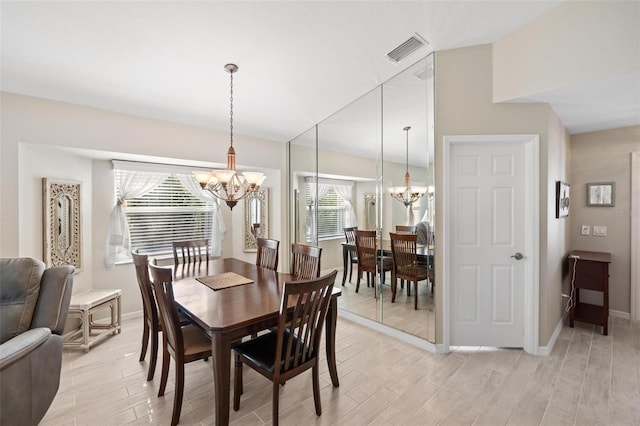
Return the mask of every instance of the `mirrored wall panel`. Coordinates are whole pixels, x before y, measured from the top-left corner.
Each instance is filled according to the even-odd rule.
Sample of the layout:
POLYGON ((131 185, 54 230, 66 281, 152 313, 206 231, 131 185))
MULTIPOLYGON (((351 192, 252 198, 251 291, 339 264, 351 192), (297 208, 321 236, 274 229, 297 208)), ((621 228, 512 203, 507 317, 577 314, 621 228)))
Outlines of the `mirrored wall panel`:
POLYGON ((336 282, 343 292, 338 308, 431 341, 435 340, 435 316, 434 297, 437 287, 434 282, 433 260, 435 255, 433 232, 434 227, 433 112, 433 63, 431 56, 415 64, 290 142, 289 146, 290 172, 291 241, 322 246, 322 269, 326 272, 336 269, 340 272, 336 282), (397 226, 406 227, 397 231, 411 233, 404 245, 408 251, 400 260, 395 259, 391 238, 397 226), (406 278, 396 278, 397 268, 406 263, 408 257, 410 264, 401 271, 406 278), (408 280, 414 276, 418 284, 408 280), (416 274, 407 276, 409 269, 416 274), (360 244, 355 243, 357 233, 360 244))

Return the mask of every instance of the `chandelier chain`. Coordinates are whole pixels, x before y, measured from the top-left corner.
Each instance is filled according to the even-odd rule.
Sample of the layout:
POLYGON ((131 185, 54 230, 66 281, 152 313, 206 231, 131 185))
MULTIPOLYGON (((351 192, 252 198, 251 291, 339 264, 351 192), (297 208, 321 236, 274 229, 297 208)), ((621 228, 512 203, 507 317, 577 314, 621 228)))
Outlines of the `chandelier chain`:
POLYGON ((230 75, 230 143, 232 147, 233 145, 233 72, 231 72, 230 75))

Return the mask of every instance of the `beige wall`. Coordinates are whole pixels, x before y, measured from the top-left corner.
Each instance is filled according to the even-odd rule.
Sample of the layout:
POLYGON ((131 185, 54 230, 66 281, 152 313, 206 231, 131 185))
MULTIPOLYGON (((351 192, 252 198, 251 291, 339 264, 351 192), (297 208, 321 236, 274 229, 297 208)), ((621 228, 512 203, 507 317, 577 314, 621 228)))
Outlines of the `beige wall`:
POLYGON ((630 313, 630 279, 631 261, 630 257, 631 209, 631 152, 640 151, 640 126, 571 135, 571 206, 570 210, 571 224, 571 248, 579 250, 612 252, 612 262, 610 266, 610 309, 624 313, 630 313), (587 182, 615 182, 615 207, 586 207, 586 186, 587 182), (607 227, 607 236, 581 236, 581 225, 595 225, 607 227))
MULTIPOLYGON (((228 135, 224 133, 166 122, 2 92, 0 168, 0 257, 29 256, 42 258, 42 224, 41 177, 75 179, 83 182, 83 269, 75 278, 74 293, 89 288, 123 288, 123 312, 135 312, 141 309, 140 297, 131 264, 117 265, 108 270, 104 264, 106 230, 109 216, 115 201, 113 175, 109 159, 134 159, 167 163, 214 166, 214 162, 225 165, 228 135), (82 153, 70 153, 68 149, 81 149, 82 153)), ((270 190, 271 237, 282 240, 286 231, 286 197, 286 184, 280 173, 286 169, 285 144, 234 135, 239 166, 267 169, 269 177, 265 184, 270 190)), ((232 213, 224 205, 223 212, 227 230, 223 244, 223 257, 235 256, 251 260, 256 254, 242 252, 242 208, 239 204, 232 213)))
POLYGON ((493 79, 494 99, 498 102, 532 95, 587 82, 637 73, 640 69, 640 50, 637 43, 640 38, 640 1, 568 1, 526 25, 503 37, 494 43, 494 72, 493 79))
MULTIPOLYGON (((435 59, 436 109, 435 119, 436 163, 436 190, 436 216, 443 217, 443 199, 437 195, 443 193, 444 171, 444 154, 443 139, 444 135, 521 134, 538 134, 540 138, 540 290, 540 311, 541 317, 539 331, 539 345, 546 345, 561 317, 560 300, 562 282, 557 271, 561 269, 562 257, 555 256, 555 251, 568 252, 568 221, 549 223, 553 208, 551 192, 556 190, 548 183, 567 175, 566 133, 548 105, 544 104, 493 104, 492 45, 484 45, 438 52, 435 59), (562 152, 566 159, 549 165, 551 153, 562 152), (554 252, 550 253, 550 246, 554 252)), ((436 342, 443 342, 442 316, 443 292, 436 292, 437 316, 436 342)), ((436 256, 436 282, 443 282, 443 256, 436 256)), ((443 232, 441 220, 436 220, 436 247, 444 247, 442 238, 443 232)))

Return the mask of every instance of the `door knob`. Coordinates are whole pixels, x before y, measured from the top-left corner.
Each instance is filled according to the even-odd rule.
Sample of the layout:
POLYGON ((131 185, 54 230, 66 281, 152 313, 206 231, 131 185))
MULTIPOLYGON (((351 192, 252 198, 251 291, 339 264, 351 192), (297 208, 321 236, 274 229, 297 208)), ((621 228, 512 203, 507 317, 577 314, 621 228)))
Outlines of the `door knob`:
POLYGON ((524 255, 522 253, 519 252, 515 253, 516 254, 510 256, 511 258, 515 258, 516 260, 520 260, 524 258, 524 255))

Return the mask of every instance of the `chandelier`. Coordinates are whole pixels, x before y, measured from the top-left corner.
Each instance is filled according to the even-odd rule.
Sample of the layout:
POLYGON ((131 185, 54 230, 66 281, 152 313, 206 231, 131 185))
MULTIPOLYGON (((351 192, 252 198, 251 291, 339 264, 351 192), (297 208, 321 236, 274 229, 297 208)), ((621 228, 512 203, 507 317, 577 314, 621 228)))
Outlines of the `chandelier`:
POLYGON ((412 127, 408 126, 403 129, 406 133, 406 171, 405 175, 404 186, 392 187, 387 188, 392 198, 393 198, 401 202, 407 207, 411 206, 416 201, 426 193, 428 188, 423 186, 412 186, 408 165, 408 133, 411 128, 412 127))
POLYGON ((224 170, 214 170, 210 172, 204 171, 195 171, 193 172, 202 189, 207 190, 217 198, 225 202, 232 210, 239 200, 243 199, 248 195, 259 190, 261 185, 266 178, 263 173, 255 172, 243 172, 243 176, 238 175, 236 171, 236 158, 235 151, 233 147, 233 74, 238 71, 238 65, 229 63, 225 65, 225 69, 230 75, 230 146, 227 152, 227 168, 224 170))

